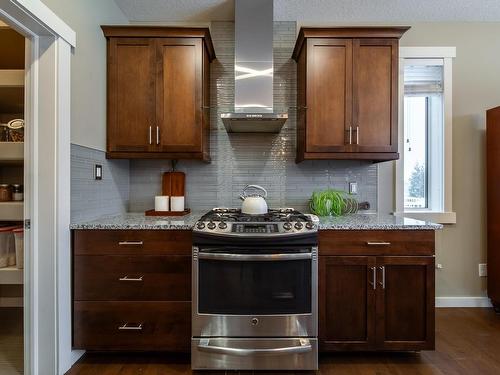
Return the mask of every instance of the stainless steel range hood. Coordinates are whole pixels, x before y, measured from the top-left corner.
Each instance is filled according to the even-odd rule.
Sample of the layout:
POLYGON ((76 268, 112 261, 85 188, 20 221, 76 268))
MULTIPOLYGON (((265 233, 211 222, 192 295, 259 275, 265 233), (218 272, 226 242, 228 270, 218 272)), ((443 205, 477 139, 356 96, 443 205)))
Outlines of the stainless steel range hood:
POLYGON ((278 133, 288 118, 288 113, 275 113, 273 105, 273 0, 235 0, 235 105, 234 112, 220 114, 227 132, 257 132, 278 133))

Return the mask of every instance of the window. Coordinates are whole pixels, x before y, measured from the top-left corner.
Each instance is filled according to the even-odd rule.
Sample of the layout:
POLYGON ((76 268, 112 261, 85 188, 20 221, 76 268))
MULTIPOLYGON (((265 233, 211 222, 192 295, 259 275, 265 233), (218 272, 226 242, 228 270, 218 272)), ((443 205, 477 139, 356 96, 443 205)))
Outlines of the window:
POLYGON ((401 105, 400 130, 400 146, 401 160, 397 163, 398 187, 397 212, 405 216, 445 223, 454 223, 456 219, 451 206, 452 199, 451 150, 452 135, 451 121, 452 117, 451 106, 451 69, 452 59, 455 55, 455 48, 445 47, 401 47, 400 52, 401 75, 400 80, 400 101, 401 105))
POLYGON ((443 129, 443 61, 438 59, 434 60, 405 59, 404 74, 404 106, 403 111, 404 117, 404 206, 405 210, 424 209, 441 212, 443 208, 443 152, 444 148, 443 129))

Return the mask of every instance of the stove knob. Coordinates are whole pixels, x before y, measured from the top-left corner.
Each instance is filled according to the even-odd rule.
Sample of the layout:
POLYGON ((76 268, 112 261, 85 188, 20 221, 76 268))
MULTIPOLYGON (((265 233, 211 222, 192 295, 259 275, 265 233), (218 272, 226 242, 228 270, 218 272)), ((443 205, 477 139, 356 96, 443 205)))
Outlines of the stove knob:
POLYGON ((225 229, 227 228, 227 224, 224 222, 220 222, 218 226, 220 229, 225 229))
POLYGON ((288 231, 288 230, 292 229, 292 224, 288 222, 286 222, 283 224, 283 228, 288 231))
POLYGON ((216 224, 213 222, 209 222, 207 226, 209 230, 210 229, 212 230, 216 228, 216 224))
POLYGON ((315 224, 311 222, 307 222, 305 226, 306 226, 306 228, 310 230, 315 229, 315 224))
POLYGON ((205 228, 205 223, 203 222, 198 222, 197 225, 197 229, 201 230, 205 228))
POLYGON ((301 230, 303 228, 303 224, 300 222, 296 222, 294 226, 296 228, 294 229, 301 230))

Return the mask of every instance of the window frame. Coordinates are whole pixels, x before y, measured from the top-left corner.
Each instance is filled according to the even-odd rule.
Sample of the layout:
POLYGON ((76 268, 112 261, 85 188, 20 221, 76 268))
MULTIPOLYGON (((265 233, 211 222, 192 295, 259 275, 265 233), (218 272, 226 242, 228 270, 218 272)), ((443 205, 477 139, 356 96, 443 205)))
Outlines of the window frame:
POLYGON ((396 163, 395 169, 396 175, 396 184, 395 188, 396 194, 396 210, 395 215, 408 217, 421 220, 431 221, 444 224, 452 224, 456 223, 456 214, 453 210, 452 199, 452 89, 452 66, 453 60, 456 56, 456 47, 400 47, 399 52, 399 108, 398 121, 400 158, 396 163), (405 59, 416 59, 429 60, 442 59, 443 63, 443 155, 443 206, 441 210, 423 209, 405 209, 404 204, 404 151, 404 107, 404 73, 405 59))

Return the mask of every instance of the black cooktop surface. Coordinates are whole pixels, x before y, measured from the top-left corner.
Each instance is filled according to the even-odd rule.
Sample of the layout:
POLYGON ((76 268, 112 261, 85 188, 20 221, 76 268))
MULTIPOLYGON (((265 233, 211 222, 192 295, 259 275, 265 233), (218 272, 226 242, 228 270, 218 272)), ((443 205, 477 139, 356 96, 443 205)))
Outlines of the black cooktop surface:
POLYGON ((312 221, 310 217, 292 208, 286 208, 270 209, 267 214, 253 215, 242 213, 240 209, 228 208, 216 208, 201 217, 200 221, 216 221, 239 222, 285 222, 289 221, 296 222, 305 222, 312 221))

